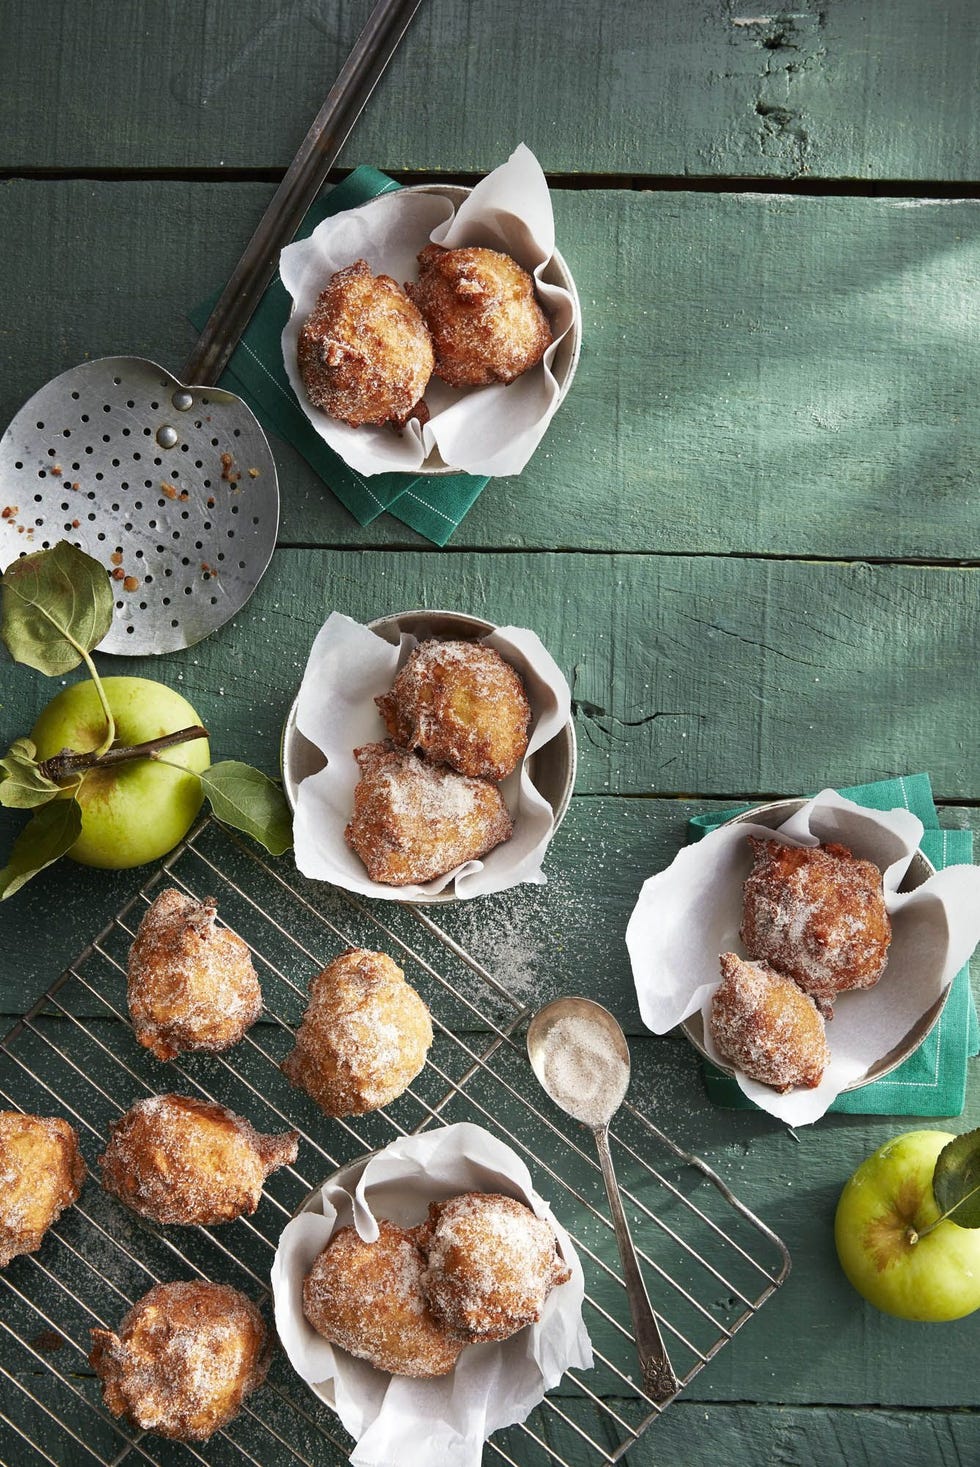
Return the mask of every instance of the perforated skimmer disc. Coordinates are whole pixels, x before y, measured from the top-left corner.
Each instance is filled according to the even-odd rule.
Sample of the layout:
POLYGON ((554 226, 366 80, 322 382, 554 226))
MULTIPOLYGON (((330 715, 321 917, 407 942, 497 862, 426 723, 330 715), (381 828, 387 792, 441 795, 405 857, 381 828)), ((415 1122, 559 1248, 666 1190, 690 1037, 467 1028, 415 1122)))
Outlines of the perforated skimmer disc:
POLYGON ((186 387, 162 367, 138 358, 107 357, 75 367, 49 382, 17 414, 0 443, 0 565, 65 539, 106 565, 115 591, 115 619, 99 650, 119 654, 157 654, 192 646, 228 621, 247 601, 268 565, 277 537, 279 505, 277 474, 270 447, 253 413, 239 398, 216 387, 186 387))

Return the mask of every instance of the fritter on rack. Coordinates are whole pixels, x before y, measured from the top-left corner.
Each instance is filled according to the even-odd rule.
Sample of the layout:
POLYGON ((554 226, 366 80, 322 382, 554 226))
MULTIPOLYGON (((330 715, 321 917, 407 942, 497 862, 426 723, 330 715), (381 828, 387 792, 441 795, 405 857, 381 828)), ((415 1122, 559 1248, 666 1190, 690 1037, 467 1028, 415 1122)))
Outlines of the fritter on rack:
POLYGON ((3 1109, 0 1113, 0 1268, 4 1268, 18 1255, 37 1251, 48 1228, 56 1222, 62 1211, 76 1201, 81 1191, 85 1175, 85 1165, 74 1128, 60 1117, 42 1117, 3 1109))
POLYGON ((463 776, 442 766, 430 765, 413 754, 379 743, 354 750, 363 775, 355 788, 353 815, 345 830, 345 839, 363 862, 372 881, 395 886, 426 882, 470 860, 482 857, 512 834, 513 825, 497 786, 490 781, 463 776))
POLYGON ((105 1404, 115 1417, 125 1414, 136 1426, 175 1441, 204 1441, 236 1417, 245 1398, 263 1383, 273 1350, 259 1310, 247 1297, 229 1286, 203 1281, 157 1284, 127 1312, 116 1332, 92 1329, 93 1348, 89 1360, 101 1380, 105 1404))
POLYGON ((247 944, 229 929, 216 927, 216 904, 212 898, 200 903, 172 888, 162 891, 143 916, 130 952, 128 966, 128 1004, 137 1040, 162 1060, 170 1060, 185 1050, 222 1051, 237 1043, 262 1010, 262 994, 247 944))
POLYGON ((515 769, 527 749, 530 708, 522 680, 513 667, 494 649, 475 642, 426 640, 417 646, 399 671, 389 694, 375 699, 391 739, 402 749, 414 750, 465 775, 501 781, 515 769))
POLYGON ((298 1132, 275 1135, 261 1135, 246 1121, 223 1106, 175 1094, 161 1094, 138 1101, 110 1127, 110 1139, 100 1160, 104 1187, 139 1214, 162 1224, 218 1224, 255 1212, 264 1182, 269 1173, 296 1160, 298 1132))
POLYGON ((533 279, 512 257, 499 251, 478 247, 447 249, 429 243, 418 256, 419 280, 405 287, 424 317, 435 347, 435 374, 454 387, 509 383, 537 364, 553 339, 549 322, 536 298, 533 279))
POLYGON ((444 1375, 451 1371, 467 1341, 464 1336, 439 1321, 430 1312, 420 1286, 424 1264, 412 1232, 380 1219, 378 1240, 366 1244, 352 1226, 338 1230, 316 1260, 303 1285, 303 1311, 311 1326, 329 1341, 380 1370, 416 1378, 444 1375))
POLYGON ((435 363, 430 335, 416 305, 389 276, 375 276, 362 258, 334 274, 303 326, 298 341, 298 363, 307 394, 312 405, 353 427, 391 423, 400 429, 412 416, 425 423, 429 415, 422 399, 435 363))
POLYGON ((830 1060, 823 1019, 814 1002, 793 981, 764 963, 746 962, 730 951, 720 956, 722 979, 712 998, 710 1030, 719 1052, 750 1078, 784 1093, 794 1086, 817 1087, 830 1060))
POLYGON ((439 1319, 474 1341, 502 1340, 539 1319, 550 1290, 571 1278, 571 1272, 557 1251, 557 1238, 549 1222, 536 1216, 524 1203, 500 1194, 470 1192, 430 1205, 428 1219, 419 1230, 419 1246, 427 1261, 421 1284, 430 1308, 439 1319))
POLYGON ((426 1005, 393 960, 384 953, 349 948, 311 980, 309 1002, 296 1036, 296 1047, 281 1066, 289 1081, 306 1091, 330 1117, 356 1116, 380 1108, 401 1095, 423 1066, 434 1034, 426 1005))
POLYGON ((811 995, 826 1018, 832 1018, 834 1000, 840 992, 874 986, 885 968, 891 936, 890 921, 885 907, 881 873, 872 862, 855 857, 847 847, 837 844, 797 847, 749 836, 756 865, 744 884, 744 906, 741 936, 750 957, 767 962, 811 995))

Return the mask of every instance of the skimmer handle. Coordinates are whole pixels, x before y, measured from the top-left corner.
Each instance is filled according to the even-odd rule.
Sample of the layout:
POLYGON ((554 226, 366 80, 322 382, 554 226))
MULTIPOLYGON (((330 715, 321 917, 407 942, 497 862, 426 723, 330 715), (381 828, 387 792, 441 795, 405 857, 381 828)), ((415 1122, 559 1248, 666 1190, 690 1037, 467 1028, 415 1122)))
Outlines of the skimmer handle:
POLYGON ((279 250, 292 239, 408 27, 422 0, 378 0, 331 90, 246 247, 181 374, 183 383, 211 385, 219 378, 278 267, 279 250))

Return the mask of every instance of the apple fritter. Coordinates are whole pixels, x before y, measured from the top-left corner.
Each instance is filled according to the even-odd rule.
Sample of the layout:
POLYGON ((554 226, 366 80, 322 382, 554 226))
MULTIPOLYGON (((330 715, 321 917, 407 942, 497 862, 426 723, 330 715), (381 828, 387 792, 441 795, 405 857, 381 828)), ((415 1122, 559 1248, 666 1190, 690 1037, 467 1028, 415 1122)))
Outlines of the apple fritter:
POLYGON ((536 298, 533 279, 512 257, 499 251, 478 247, 447 249, 429 243, 418 256, 419 280, 405 287, 425 319, 435 347, 435 374, 454 387, 509 383, 537 364, 553 339, 549 322, 536 298))
POLYGON ((502 780, 514 770, 527 749, 530 708, 522 680, 516 671, 496 650, 477 642, 428 640, 418 644, 399 671, 389 694, 375 699, 391 738, 398 747, 421 753, 436 763, 443 763, 468 776, 502 780))
POLYGON ((355 788, 353 815, 345 830, 345 838, 365 866, 371 881, 396 886, 425 882, 450 871, 470 860, 480 858, 512 835, 513 825, 497 785, 489 781, 460 775, 443 766, 431 765, 413 754, 379 743, 354 750, 363 775, 355 788))
POLYGON ((161 1224, 219 1224, 256 1211, 266 1177, 281 1166, 293 1163, 297 1157, 298 1132, 261 1135, 245 1120, 222 1106, 176 1094, 161 1094, 138 1101, 110 1127, 110 1138, 100 1162, 104 1187, 139 1214, 161 1224))
POLYGON ((327 1340, 381 1370, 418 1379, 443 1375, 452 1370, 467 1341, 466 1337, 436 1319, 428 1307, 420 1285, 424 1261, 412 1232, 383 1219, 379 1221, 379 1238, 373 1243, 364 1242, 353 1227, 340 1228, 317 1258, 303 1285, 303 1309, 308 1322, 327 1340))
POLYGON ((817 1087, 831 1056, 825 1038, 824 1021, 814 1002, 790 979, 764 963, 746 962, 730 951, 720 956, 722 980, 713 996, 710 1017, 710 1030, 718 1050, 748 1077, 784 1093, 794 1086, 817 1087))
POLYGON ((427 1261, 421 1284, 431 1310, 439 1319, 473 1341, 503 1340, 539 1319, 551 1289, 571 1278, 571 1272, 558 1253, 555 1233, 549 1222, 536 1216, 524 1203, 501 1194, 470 1192, 430 1205, 428 1219, 419 1230, 418 1244, 427 1261))
POLYGON ((306 1091, 330 1117, 358 1116, 377 1109, 400 1096, 422 1068, 434 1034, 426 1005, 394 961, 384 953, 349 948, 311 980, 309 1002, 296 1036, 296 1047, 281 1066, 289 1081, 306 1091))
POLYGON ((138 1427, 176 1441, 204 1441, 236 1417, 245 1398, 263 1384, 273 1348, 259 1310, 245 1295, 226 1285, 202 1281, 157 1284, 125 1314, 117 1333, 99 1329, 91 1330, 93 1346, 89 1359, 100 1379, 105 1403, 114 1416, 125 1415, 138 1427))
POLYGON ((434 366, 432 341, 418 308, 393 279, 385 275, 375 276, 362 258, 333 275, 302 328, 298 343, 298 365, 311 404, 354 428, 366 424, 403 426, 412 416, 425 423, 429 414, 422 399, 434 366))
POLYGON ((872 862, 855 857, 847 847, 837 844, 797 847, 749 836, 756 864, 744 884, 744 905, 741 938, 750 957, 767 962, 811 995, 827 1019, 832 1017, 834 1000, 841 992, 874 986, 885 968, 891 936, 890 921, 885 907, 881 873, 872 862))
POLYGON ((262 993, 247 944, 229 929, 216 927, 216 904, 212 898, 200 903, 172 888, 162 891, 143 916, 130 952, 128 966, 128 1004, 137 1040, 162 1060, 171 1060, 183 1051, 222 1051, 237 1043, 262 1011, 262 993))
POLYGON ((18 1255, 37 1251, 45 1234, 65 1209, 76 1201, 81 1191, 85 1174, 85 1165, 74 1128, 60 1117, 43 1117, 3 1109, 0 1113, 0 1268, 4 1268, 18 1255))

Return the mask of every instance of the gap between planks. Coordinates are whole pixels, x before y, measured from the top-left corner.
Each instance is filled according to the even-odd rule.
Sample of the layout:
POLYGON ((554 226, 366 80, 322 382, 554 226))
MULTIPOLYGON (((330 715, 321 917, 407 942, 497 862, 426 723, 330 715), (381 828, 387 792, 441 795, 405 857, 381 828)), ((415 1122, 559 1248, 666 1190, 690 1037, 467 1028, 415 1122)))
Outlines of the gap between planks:
MULTIPOLYGON (((585 191, 606 190, 662 192, 753 193, 774 197, 827 196, 907 199, 944 201, 980 199, 980 180, 951 181, 858 179, 802 176, 798 177, 603 174, 599 173, 546 173, 551 190, 585 191)), ((45 182, 71 180, 122 182, 157 181, 199 183, 280 183, 284 175, 285 168, 208 167, 190 168, 52 168, 37 167, 0 169, 0 181, 24 180, 45 182)), ((478 172, 436 171, 409 171, 390 169, 388 175, 404 186, 448 182, 473 187, 484 175, 478 172)), ((329 172, 327 182, 333 185, 342 181, 350 170, 336 169, 329 172)))
MULTIPOLYGON (((593 560, 602 557, 761 561, 849 566, 859 565, 933 568, 939 570, 980 568, 980 559, 959 557, 944 559, 933 557, 855 555, 850 556, 758 551, 666 550, 651 548, 633 550, 571 545, 544 546, 467 544, 431 547, 436 554, 453 555, 585 556, 593 560)), ((279 540, 276 551, 307 552, 353 552, 366 555, 417 551, 425 546, 420 537, 413 536, 404 540, 360 545, 348 542, 310 542, 279 540)))

